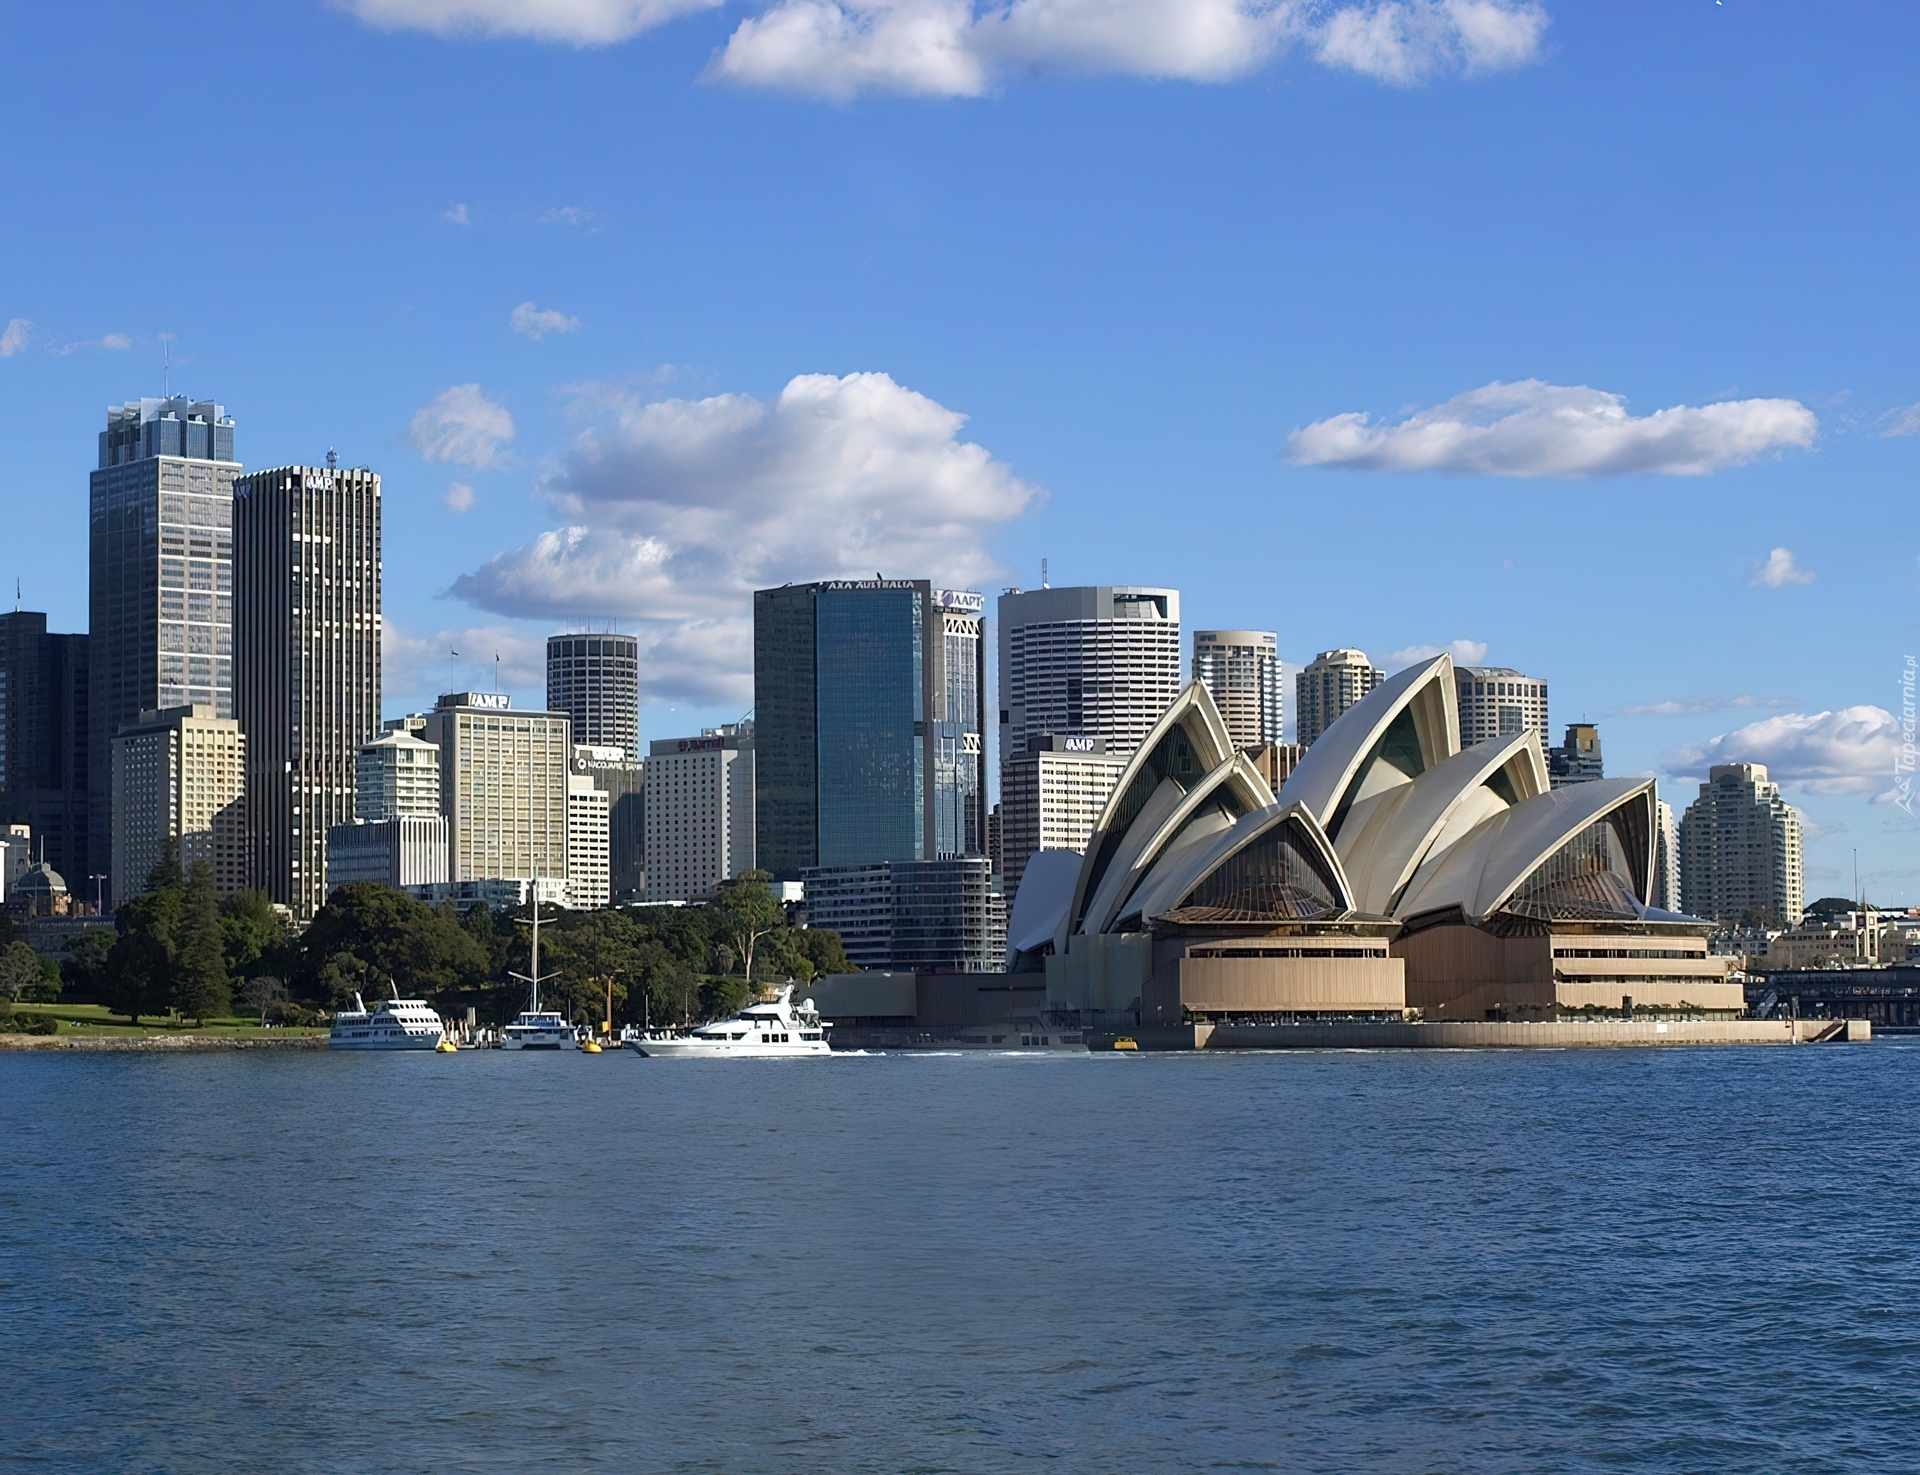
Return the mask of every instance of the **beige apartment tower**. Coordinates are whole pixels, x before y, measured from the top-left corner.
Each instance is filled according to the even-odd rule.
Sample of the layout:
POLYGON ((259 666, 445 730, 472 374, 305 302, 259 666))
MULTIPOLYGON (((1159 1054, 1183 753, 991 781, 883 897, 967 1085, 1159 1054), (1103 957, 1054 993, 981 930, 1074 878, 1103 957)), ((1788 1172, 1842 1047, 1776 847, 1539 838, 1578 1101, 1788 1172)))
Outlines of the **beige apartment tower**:
POLYGON ((381 682, 381 478, 365 468, 282 466, 242 476, 234 484, 235 610, 234 710, 248 741, 248 806, 253 826, 252 884, 291 909, 297 921, 309 920, 325 902, 327 838, 330 828, 356 818, 355 755, 379 731, 381 682))
POLYGON ((571 757, 570 724, 564 713, 514 711, 505 693, 462 692, 442 695, 425 723, 424 737, 439 749, 442 809, 449 822, 449 880, 453 883, 482 880, 566 882, 567 776, 571 757))
POLYGON ((756 772, 755 733, 750 725, 727 725, 689 738, 653 740, 646 768, 647 836, 646 898, 651 902, 690 901, 708 897, 720 883, 756 866, 756 772))
POLYGON ((141 713, 137 722, 122 728, 112 741, 113 897, 123 902, 141 893, 149 873, 172 847, 183 873, 198 860, 211 861, 219 893, 226 896, 249 885, 249 854, 245 780, 245 741, 237 720, 218 717, 212 704, 191 705, 141 713))
MULTIPOLYGON (((589 772, 580 772, 583 747, 576 745, 574 763, 567 776, 567 869, 569 904, 574 909, 592 910, 605 908, 611 902, 609 828, 610 796, 589 772)), ((588 746, 583 750, 589 753, 602 750, 588 746)))
POLYGON ((1319 653, 1296 677, 1296 713, 1297 741, 1303 748, 1311 746, 1340 715, 1381 684, 1385 676, 1360 649, 1342 648, 1319 653))
POLYGON ((1031 856, 1042 850, 1083 851, 1127 759, 1107 750, 1103 738, 1048 735, 1029 738, 1028 751, 1015 756, 1003 771, 1001 797, 1001 860, 1004 895, 1012 902, 1031 856))
POLYGON ((1531 730, 1539 734, 1544 752, 1549 728, 1548 683, 1509 668, 1460 667, 1456 670, 1460 739, 1465 747, 1531 730))
POLYGON ((1280 666, 1275 632, 1243 630, 1203 630, 1194 632, 1192 675, 1206 685, 1236 747, 1244 751, 1280 743, 1283 715, 1280 666))

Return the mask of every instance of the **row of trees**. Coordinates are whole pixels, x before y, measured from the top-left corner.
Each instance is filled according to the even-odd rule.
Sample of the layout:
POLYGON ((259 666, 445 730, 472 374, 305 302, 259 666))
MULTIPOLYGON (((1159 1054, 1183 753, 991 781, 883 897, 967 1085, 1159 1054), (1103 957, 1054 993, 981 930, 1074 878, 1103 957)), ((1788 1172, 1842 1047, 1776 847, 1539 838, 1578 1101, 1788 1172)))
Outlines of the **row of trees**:
MULTIPOLYGON (((66 978, 73 995, 100 1000, 135 1022, 170 1011, 199 1021, 231 1015, 237 1001, 252 1014, 309 1017, 346 1006, 357 991, 371 1004, 391 995, 424 996, 445 1014, 473 1009, 485 1020, 502 1023, 524 1006, 525 988, 510 975, 530 973, 530 929, 526 912, 432 908, 384 885, 342 886, 298 938, 290 936, 268 899, 259 891, 218 898, 210 865, 198 862, 184 875, 170 858, 155 868, 144 892, 118 908, 115 933, 88 932, 72 940, 66 978)), ((542 919, 543 1000, 579 1021, 691 1021, 730 1011, 755 984, 786 976, 803 983, 823 973, 853 971, 835 933, 788 927, 765 872, 750 872, 722 887, 710 906, 640 906, 593 912, 560 912, 542 919)))

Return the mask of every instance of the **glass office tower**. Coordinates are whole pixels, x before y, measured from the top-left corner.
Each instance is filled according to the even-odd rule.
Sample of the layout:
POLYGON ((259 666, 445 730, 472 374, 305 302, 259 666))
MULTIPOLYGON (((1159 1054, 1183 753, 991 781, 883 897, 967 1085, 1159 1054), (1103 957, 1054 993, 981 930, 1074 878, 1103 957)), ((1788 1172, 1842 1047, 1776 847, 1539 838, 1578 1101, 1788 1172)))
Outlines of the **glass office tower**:
POLYGON ((94 869, 111 874, 111 797, 105 776, 115 733, 147 712, 190 705, 210 707, 219 719, 233 717, 231 621, 232 567, 232 486, 241 469, 234 459, 233 423, 219 404, 175 396, 144 399, 108 409, 107 427, 99 436, 98 468, 90 475, 90 768, 102 780, 90 788, 89 852, 94 869))
POLYGON ((925 580, 828 581, 755 593, 755 698, 757 765, 756 851, 759 863, 782 880, 813 867, 985 854, 982 599, 976 593, 936 590, 925 580))

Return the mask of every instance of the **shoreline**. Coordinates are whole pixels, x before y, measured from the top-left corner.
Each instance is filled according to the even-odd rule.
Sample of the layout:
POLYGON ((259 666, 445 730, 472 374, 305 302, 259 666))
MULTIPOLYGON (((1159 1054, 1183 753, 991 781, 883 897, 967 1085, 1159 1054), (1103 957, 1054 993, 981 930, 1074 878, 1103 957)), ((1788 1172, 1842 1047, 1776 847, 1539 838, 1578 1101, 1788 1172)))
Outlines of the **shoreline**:
POLYGON ((95 1051, 177 1051, 194 1052, 255 1049, 325 1049, 328 1044, 328 1035, 289 1035, 277 1038, 186 1034, 171 1036, 121 1036, 76 1034, 44 1035, 0 1033, 0 1051, 90 1050, 95 1051))

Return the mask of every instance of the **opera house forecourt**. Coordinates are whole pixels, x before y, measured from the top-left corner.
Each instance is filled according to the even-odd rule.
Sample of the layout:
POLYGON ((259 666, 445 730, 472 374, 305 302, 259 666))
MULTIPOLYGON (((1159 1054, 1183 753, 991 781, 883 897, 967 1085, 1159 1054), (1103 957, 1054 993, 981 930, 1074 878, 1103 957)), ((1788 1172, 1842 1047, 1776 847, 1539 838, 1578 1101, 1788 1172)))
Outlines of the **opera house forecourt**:
POLYGON ((1305 1043, 1310 1039, 1419 1043, 1734 1040, 1792 1039, 1794 1025, 1745 1019, 1743 985, 1728 978, 1731 960, 1708 955, 1709 923, 1650 906, 1655 838, 1654 780, 1609 778, 1551 790, 1537 733, 1526 730, 1461 750, 1453 662, 1445 654, 1396 674, 1342 714, 1309 749, 1277 795, 1230 739, 1206 688, 1193 681, 1164 714, 1125 768, 1082 854, 1042 851, 1024 873, 1009 925, 1011 971, 1044 972, 1047 1013, 1078 1018, 1090 1034, 1203 1029, 1197 1043, 1305 1043))

